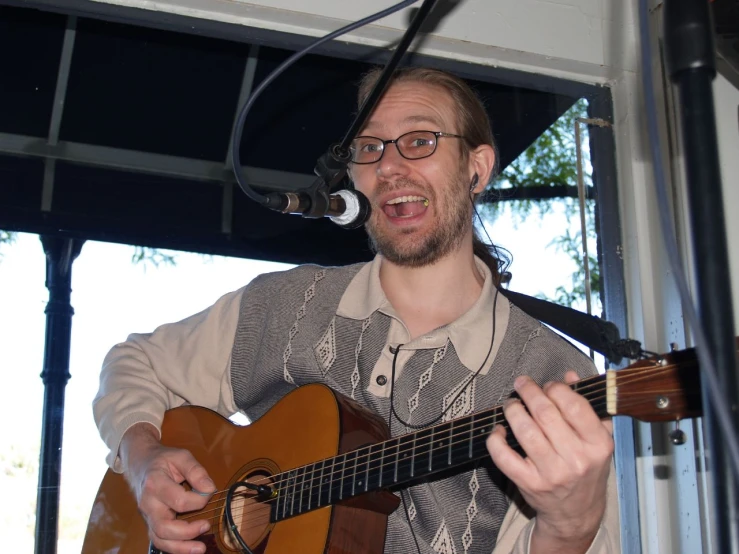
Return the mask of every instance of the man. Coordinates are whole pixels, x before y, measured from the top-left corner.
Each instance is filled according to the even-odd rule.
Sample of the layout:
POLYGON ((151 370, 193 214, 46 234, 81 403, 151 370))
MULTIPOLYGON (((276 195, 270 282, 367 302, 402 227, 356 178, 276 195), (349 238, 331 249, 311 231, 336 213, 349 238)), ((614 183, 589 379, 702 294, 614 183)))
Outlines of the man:
MULTIPOLYGON (((208 522, 175 520, 175 513, 203 508, 208 498, 180 487, 183 480, 205 495, 216 490, 205 469, 188 452, 161 447, 158 430, 164 410, 187 402, 212 408, 227 416, 241 410, 254 421, 297 385, 321 381, 382 415, 395 436, 506 402, 505 416, 526 457, 508 447, 502 426, 493 430, 486 443, 493 463, 480 464, 459 474, 420 483, 399 492, 404 503, 389 516, 385 552, 460 553, 614 553, 619 551, 616 497, 609 474, 613 444, 609 424, 600 421, 585 399, 560 382, 594 373, 589 360, 544 326, 522 313, 496 291, 500 278, 496 259, 484 250, 472 227, 472 201, 492 179, 496 165, 496 151, 484 107, 464 82, 442 72, 423 69, 400 70, 352 147, 350 173, 355 187, 370 199, 374 211, 366 228, 379 254, 372 263, 340 268, 304 266, 282 273, 262 276, 243 289, 225 296, 208 310, 179 323, 162 326, 149 335, 133 335, 106 356, 94 410, 102 436, 111 449, 109 464, 127 476, 157 547, 172 554, 205 552, 197 537, 208 529, 208 522), (515 390, 519 399, 507 400, 515 390)), ((360 101, 365 97, 379 74, 373 71, 360 85, 360 101)))

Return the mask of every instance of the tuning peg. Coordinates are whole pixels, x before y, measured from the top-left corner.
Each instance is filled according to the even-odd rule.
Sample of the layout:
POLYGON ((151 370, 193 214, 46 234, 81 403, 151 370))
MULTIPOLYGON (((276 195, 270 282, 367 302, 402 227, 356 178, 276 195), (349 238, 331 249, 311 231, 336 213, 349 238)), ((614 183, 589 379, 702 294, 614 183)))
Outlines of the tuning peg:
POLYGON ((682 445, 686 443, 687 439, 686 434, 679 428, 679 424, 676 423, 676 427, 669 434, 669 438, 673 445, 682 445))

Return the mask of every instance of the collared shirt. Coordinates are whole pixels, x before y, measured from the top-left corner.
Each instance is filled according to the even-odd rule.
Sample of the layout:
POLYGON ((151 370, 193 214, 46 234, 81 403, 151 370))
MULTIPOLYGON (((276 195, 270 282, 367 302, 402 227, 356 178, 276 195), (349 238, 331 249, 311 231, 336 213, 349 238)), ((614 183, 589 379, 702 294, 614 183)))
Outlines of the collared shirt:
POLYGON ((504 336, 510 311, 510 303, 500 295, 493 284, 490 270, 479 258, 475 258, 476 267, 484 279, 481 294, 471 308, 456 320, 414 339, 410 338, 410 333, 387 298, 382 288, 379 275, 383 257, 377 255, 372 262, 364 266, 352 280, 341 298, 336 315, 356 320, 366 320, 378 311, 392 318, 386 344, 372 372, 367 390, 377 396, 388 397, 391 389, 389 383, 392 373, 393 349, 402 344, 396 360, 395 379, 399 378, 406 362, 418 350, 441 348, 449 341, 453 346, 462 364, 473 373, 486 375, 491 367, 504 336), (493 338, 493 320, 497 333, 493 338))

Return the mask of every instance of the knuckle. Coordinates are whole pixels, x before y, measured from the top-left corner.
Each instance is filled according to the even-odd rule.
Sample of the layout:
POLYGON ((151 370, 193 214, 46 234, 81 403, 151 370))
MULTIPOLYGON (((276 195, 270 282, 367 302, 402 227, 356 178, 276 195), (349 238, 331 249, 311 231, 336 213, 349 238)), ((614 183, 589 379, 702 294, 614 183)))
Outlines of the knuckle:
POLYGON ((519 442, 524 441, 530 442, 535 439, 538 435, 537 428, 533 425, 527 421, 522 421, 517 430, 516 434, 519 439, 519 442))
POLYGON ((172 508, 175 512, 180 513, 188 511, 187 499, 183 491, 175 496, 172 500, 172 508))
POLYGON ((162 541, 162 537, 165 532, 164 526, 162 520, 151 520, 149 523, 149 535, 152 542, 162 541))
POLYGON ((533 413, 534 417, 539 421, 545 424, 551 423, 557 420, 560 416, 560 412, 558 408, 550 403, 543 403, 534 407, 533 413))
POLYGON ((144 480, 141 489, 142 494, 142 498, 154 495, 157 489, 156 481, 150 473, 144 480))

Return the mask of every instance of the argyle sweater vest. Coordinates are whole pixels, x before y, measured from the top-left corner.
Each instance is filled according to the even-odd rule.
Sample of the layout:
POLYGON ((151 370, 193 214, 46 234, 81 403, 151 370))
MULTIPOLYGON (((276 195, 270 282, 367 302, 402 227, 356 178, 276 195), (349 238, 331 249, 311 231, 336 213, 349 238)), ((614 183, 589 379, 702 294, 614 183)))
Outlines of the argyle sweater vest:
MULTIPOLYGON (((289 271, 259 276, 244 291, 232 355, 231 374, 235 403, 254 422, 287 393, 305 383, 323 383, 389 420, 390 400, 367 392, 370 375, 386 343, 391 318, 377 311, 363 321, 339 317, 335 313, 344 292, 362 264, 343 267, 300 266, 289 271)), ((573 369, 583 376, 592 375, 595 371, 588 357, 543 325, 512 305, 507 326, 494 331, 505 335, 490 370, 470 381, 473 372, 462 365, 450 341, 440 348, 417 351, 407 362, 393 387, 394 410, 403 421, 416 425, 447 421, 501 404, 513 391, 513 380, 524 373, 540 384, 562 379, 566 370, 573 369)), ((487 459, 452 475, 437 476, 400 491, 405 503, 389 516, 385 553, 417 552, 416 539, 423 554, 491 554, 499 529, 510 504, 511 484, 487 459)), ((390 428, 393 437, 414 431, 392 416, 390 428)), ((508 302, 501 295, 497 302, 508 302)))

